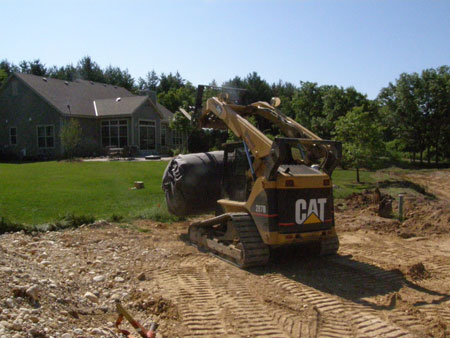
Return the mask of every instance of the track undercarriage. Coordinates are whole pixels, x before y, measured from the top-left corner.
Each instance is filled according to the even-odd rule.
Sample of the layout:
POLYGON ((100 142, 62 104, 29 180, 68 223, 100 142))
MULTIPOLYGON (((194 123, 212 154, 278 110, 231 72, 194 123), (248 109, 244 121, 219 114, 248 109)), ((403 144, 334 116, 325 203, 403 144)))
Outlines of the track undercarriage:
POLYGON ((264 244, 256 227, 250 215, 243 213, 228 214, 224 217, 218 217, 205 221, 192 224, 189 229, 189 238, 192 244, 203 250, 208 251, 242 268, 266 265, 270 255, 269 246, 264 244))
MULTIPOLYGON (((263 242, 255 224, 250 215, 246 213, 233 213, 222 215, 208 220, 194 223, 189 227, 189 236, 190 242, 201 250, 209 252, 241 268, 245 268, 265 265, 269 262, 270 252, 269 246, 263 242)), ((339 246, 339 241, 337 237, 333 237, 324 239, 317 243, 319 245, 317 253, 321 256, 337 254, 339 246)))

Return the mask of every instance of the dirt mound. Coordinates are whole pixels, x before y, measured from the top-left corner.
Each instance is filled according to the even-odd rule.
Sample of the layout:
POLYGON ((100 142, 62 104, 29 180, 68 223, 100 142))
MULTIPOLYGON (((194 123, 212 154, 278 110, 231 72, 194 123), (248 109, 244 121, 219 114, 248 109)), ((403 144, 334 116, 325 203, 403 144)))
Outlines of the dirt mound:
POLYGON ((362 193, 354 193, 349 196, 345 199, 345 203, 341 203, 337 204, 337 206, 336 210, 338 211, 342 211, 346 209, 361 209, 365 208, 370 205, 371 205, 374 199, 374 192, 368 191, 370 190, 366 190, 362 193))
POLYGON ((179 320, 179 314, 177 306, 171 301, 159 295, 149 295, 146 297, 138 296, 138 300, 134 302, 133 307, 139 311, 143 311, 148 314, 152 314, 156 315, 160 318, 166 319, 179 320))
POLYGON ((342 202, 336 205, 338 227, 351 230, 366 228, 378 231, 394 233, 404 238, 408 238, 436 234, 444 234, 449 232, 450 228, 450 206, 447 202, 426 197, 419 195, 405 194, 404 203, 404 214, 403 221, 398 221, 398 203, 393 197, 388 194, 380 194, 375 190, 367 190, 362 193, 356 193, 351 195, 342 202), (343 211, 346 215, 340 215, 343 211), (339 225, 340 220, 343 224, 339 225), (388 210, 392 210, 390 214, 388 210))
POLYGON ((405 233, 408 231, 417 235, 443 234, 448 233, 450 229, 450 206, 445 202, 437 200, 433 200, 417 197, 408 197, 405 202, 405 219, 401 226, 405 233))
POLYGON ((431 276, 430 272, 426 270, 426 269, 423 263, 421 262, 419 262, 409 267, 407 274, 409 276, 413 279, 416 280, 420 280, 428 278, 431 276))

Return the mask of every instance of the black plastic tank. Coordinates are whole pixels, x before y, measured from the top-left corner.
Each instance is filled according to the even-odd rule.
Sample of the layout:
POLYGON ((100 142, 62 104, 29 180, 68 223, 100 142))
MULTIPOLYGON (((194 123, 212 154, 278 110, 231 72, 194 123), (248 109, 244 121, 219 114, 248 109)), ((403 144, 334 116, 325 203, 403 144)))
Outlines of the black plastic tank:
POLYGON ((162 181, 162 188, 165 193, 166 201, 169 212, 180 217, 211 212, 216 210, 217 200, 221 198, 222 192, 221 184, 223 177, 223 171, 224 151, 210 152, 180 155, 170 161, 164 173, 162 181))

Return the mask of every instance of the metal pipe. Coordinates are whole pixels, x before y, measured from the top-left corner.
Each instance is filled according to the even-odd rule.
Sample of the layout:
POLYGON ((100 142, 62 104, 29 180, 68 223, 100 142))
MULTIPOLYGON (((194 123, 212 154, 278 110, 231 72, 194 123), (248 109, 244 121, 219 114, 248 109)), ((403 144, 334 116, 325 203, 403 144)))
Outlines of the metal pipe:
POLYGON ((399 204, 398 209, 399 207, 398 213, 399 211, 399 217, 400 221, 403 221, 403 212, 404 198, 404 194, 399 194, 399 204))

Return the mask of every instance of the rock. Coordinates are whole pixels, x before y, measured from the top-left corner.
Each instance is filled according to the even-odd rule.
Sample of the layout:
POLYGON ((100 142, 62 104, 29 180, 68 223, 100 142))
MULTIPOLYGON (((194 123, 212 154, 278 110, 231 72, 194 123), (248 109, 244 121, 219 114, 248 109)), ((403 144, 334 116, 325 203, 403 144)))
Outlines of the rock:
POLYGON ((6 298, 8 299, 5 299, 4 303, 7 308, 13 308, 14 306, 14 301, 10 298, 6 298))
POLYGON ((90 292, 86 292, 84 295, 84 299, 85 298, 92 302, 96 303, 98 302, 98 298, 97 296, 90 292))
POLYGON ((70 333, 66 333, 62 335, 61 334, 61 338, 72 338, 73 337, 70 333))
POLYGON ((30 316, 29 319, 34 323, 38 323, 39 321, 38 317, 34 316, 30 316))
POLYGON ((26 293, 27 287, 25 286, 15 286, 12 291, 15 298, 16 297, 26 297, 26 293))
POLYGON ((146 280, 146 277, 145 272, 141 272, 137 277, 138 280, 142 281, 146 280))
POLYGON ((120 294, 116 293, 111 296, 111 300, 115 301, 116 300, 120 300, 121 296, 120 294))
POLYGON ((114 281, 119 282, 121 283, 125 281, 123 277, 117 276, 119 277, 115 277, 114 280, 114 281))
POLYGON ((95 328, 91 330, 91 333, 94 334, 99 335, 103 335, 103 331, 99 328, 95 328))
POLYGON ((37 301, 39 297, 39 287, 37 285, 33 285, 26 290, 26 294, 30 297, 35 301, 37 301))
POLYGON ((22 329, 22 325, 19 321, 15 321, 10 325, 10 329, 14 330, 15 331, 21 331, 22 329))
POLYGON ((83 334, 83 330, 78 328, 77 328, 73 330, 74 334, 78 335, 82 335, 83 334))
POLYGON ((98 275, 96 276, 92 279, 96 282, 101 282, 105 280, 105 277, 102 275, 98 275))
POLYGON ((7 273, 5 274, 11 275, 13 273, 13 269, 12 269, 8 267, 1 267, 0 270, 0 272, 7 273))
POLYGON ((378 210, 378 215, 381 217, 387 218, 391 218, 392 216, 392 203, 394 199, 390 196, 389 195, 385 195, 379 203, 378 210))
POLYGON ((28 331, 31 336, 35 338, 43 338, 47 337, 45 330, 38 328, 32 328, 28 331))

